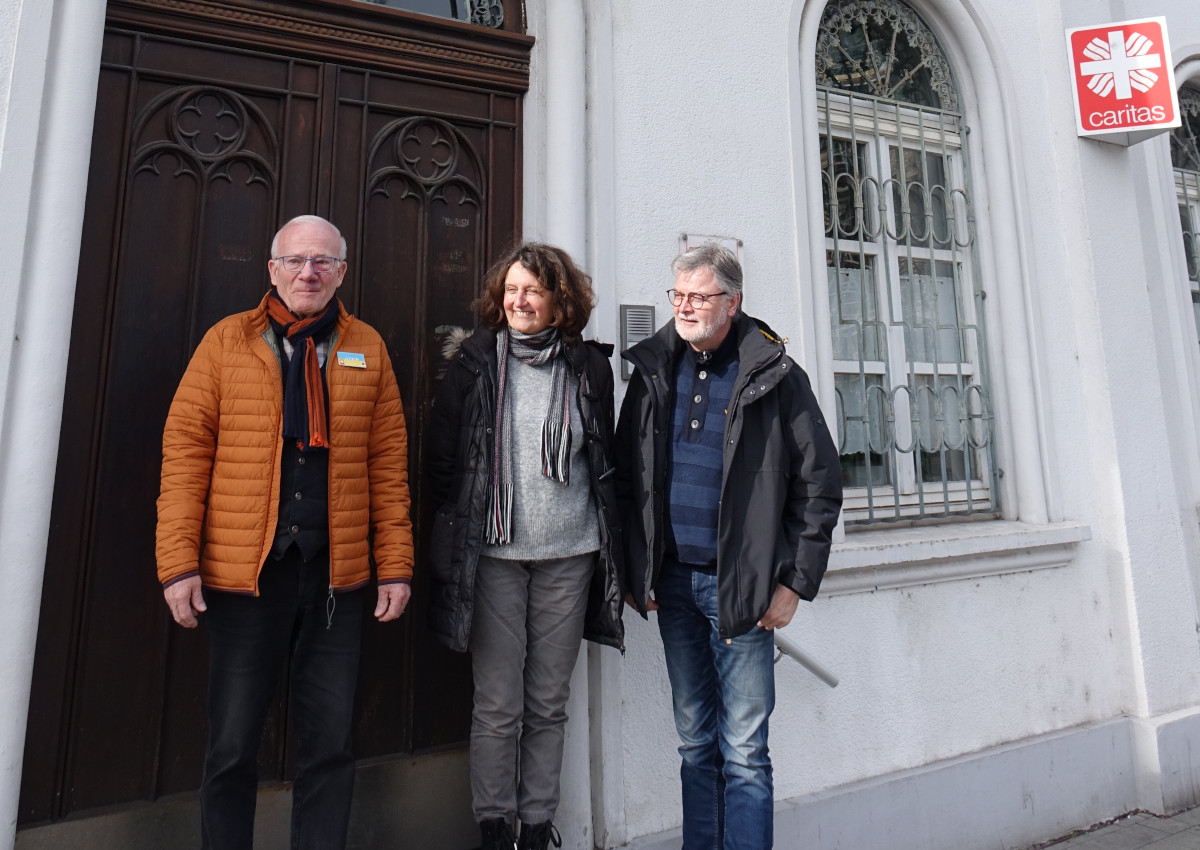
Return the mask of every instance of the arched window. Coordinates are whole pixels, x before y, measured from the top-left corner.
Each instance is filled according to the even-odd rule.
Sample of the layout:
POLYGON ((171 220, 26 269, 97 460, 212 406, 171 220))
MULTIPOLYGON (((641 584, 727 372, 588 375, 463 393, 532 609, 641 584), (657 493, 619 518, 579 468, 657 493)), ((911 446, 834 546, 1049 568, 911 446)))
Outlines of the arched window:
POLYGON ((1200 240, 1197 235, 1200 231, 1200 91, 1184 85, 1178 93, 1182 125, 1171 134, 1171 152, 1191 295, 1198 336, 1200 338, 1200 240))
POLYGON ((994 515, 997 511, 992 408, 986 371, 981 282, 975 258, 974 219, 964 160, 966 132, 951 69, 932 32, 911 8, 898 0, 830 0, 823 13, 816 48, 816 60, 826 248, 839 441, 846 493, 846 521, 859 522, 968 514, 994 515))

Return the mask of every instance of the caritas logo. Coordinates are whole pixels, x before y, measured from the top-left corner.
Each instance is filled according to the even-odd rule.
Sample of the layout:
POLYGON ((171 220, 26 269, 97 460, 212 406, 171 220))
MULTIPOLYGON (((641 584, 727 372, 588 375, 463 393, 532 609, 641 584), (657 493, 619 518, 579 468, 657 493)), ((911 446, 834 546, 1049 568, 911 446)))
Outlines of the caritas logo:
POLYGON ((1179 125, 1177 100, 1168 42, 1165 18, 1157 17, 1067 30, 1067 39, 1073 67, 1077 128, 1080 135, 1097 135, 1172 128, 1179 125))

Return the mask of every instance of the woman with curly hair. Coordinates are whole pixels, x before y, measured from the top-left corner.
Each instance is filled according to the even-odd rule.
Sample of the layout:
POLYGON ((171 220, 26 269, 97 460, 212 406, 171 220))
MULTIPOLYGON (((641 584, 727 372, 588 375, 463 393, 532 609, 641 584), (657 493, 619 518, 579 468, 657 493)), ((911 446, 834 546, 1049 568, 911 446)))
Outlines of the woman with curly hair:
POLYGON ((583 637, 623 649, 620 528, 613 484, 613 401, 612 346, 579 339, 595 303, 590 279, 561 248, 528 242, 502 256, 487 273, 483 296, 475 303, 481 327, 471 334, 453 336, 445 352, 450 361, 435 398, 426 460, 436 507, 430 553, 432 578, 431 626, 447 647, 472 653, 474 693, 470 747, 473 807, 486 850, 539 850, 562 843, 551 822, 558 804, 569 683, 583 637))

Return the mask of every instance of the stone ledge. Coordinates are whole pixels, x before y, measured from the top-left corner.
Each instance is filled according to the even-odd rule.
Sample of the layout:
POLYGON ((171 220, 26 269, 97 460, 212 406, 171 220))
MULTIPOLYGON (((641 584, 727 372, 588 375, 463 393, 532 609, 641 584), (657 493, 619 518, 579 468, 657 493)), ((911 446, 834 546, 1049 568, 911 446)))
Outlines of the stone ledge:
POLYGON ((1017 521, 996 520, 986 522, 907 527, 847 533, 845 542, 834 545, 828 570, 821 586, 821 596, 832 596, 1060 567, 1069 564, 1073 558, 1077 544, 1091 538, 1091 528, 1083 523, 1067 522, 1038 525, 1017 521))

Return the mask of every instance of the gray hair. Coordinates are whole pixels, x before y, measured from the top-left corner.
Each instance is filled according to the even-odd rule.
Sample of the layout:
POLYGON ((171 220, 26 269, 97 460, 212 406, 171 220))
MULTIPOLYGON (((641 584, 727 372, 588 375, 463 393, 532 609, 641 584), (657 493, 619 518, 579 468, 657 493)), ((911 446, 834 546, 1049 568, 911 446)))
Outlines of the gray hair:
POLYGON ((709 242, 688 250, 675 258, 671 264, 672 272, 677 276, 682 273, 693 272, 702 269, 708 269, 713 273, 715 281, 721 290, 727 295, 741 295, 743 288, 743 274, 741 265, 733 252, 714 242, 709 242))
POLYGON ((323 224, 333 229, 338 236, 340 247, 340 254, 339 259, 345 260, 348 250, 346 241, 337 227, 327 220, 319 216, 313 215, 301 215, 291 219, 279 228, 272 240, 270 251, 272 257, 278 256, 278 245, 281 234, 293 224, 323 224))

